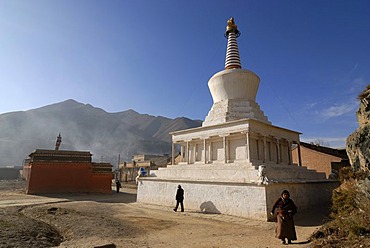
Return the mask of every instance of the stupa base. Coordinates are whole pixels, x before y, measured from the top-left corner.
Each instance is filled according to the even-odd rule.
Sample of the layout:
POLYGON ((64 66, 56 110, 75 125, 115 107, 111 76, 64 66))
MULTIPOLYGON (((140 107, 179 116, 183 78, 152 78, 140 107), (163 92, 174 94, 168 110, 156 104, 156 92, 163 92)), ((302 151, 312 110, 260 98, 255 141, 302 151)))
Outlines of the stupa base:
POLYGON ((140 179, 138 183, 137 202, 172 207, 176 205, 175 196, 177 187, 180 183, 185 192, 185 197, 184 204, 186 210, 198 211, 200 212, 238 216, 259 220, 269 220, 270 216, 269 214, 274 203, 284 189, 289 191, 298 208, 298 212, 316 206, 320 206, 329 205, 333 189, 337 187, 339 183, 336 181, 327 180, 309 181, 285 182, 271 183, 267 185, 262 184, 246 183, 219 182, 215 181, 209 182, 205 181, 175 180, 145 177, 140 179))

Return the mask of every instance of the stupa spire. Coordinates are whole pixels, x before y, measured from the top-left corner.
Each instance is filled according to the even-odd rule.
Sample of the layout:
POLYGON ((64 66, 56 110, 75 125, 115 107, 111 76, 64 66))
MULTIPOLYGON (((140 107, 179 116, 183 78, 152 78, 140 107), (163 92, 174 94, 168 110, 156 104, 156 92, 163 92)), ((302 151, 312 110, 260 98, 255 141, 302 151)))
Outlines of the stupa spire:
POLYGON ((227 22, 228 26, 227 24, 225 35, 225 36, 228 40, 227 47, 225 63, 225 69, 235 69, 233 68, 241 69, 241 65, 238 47, 237 43, 236 38, 240 36, 240 33, 234 21, 234 18, 230 18, 227 22))

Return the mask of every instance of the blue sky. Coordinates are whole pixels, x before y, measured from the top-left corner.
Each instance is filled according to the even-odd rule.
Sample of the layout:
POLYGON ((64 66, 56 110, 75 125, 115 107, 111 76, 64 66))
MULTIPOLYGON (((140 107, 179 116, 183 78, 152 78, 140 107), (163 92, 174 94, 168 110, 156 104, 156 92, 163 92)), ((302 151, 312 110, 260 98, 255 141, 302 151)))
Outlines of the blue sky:
POLYGON ((256 73, 261 79, 257 101, 271 122, 275 125, 301 132, 303 141, 319 141, 328 146, 344 147, 346 137, 358 127, 355 113, 358 107, 357 95, 370 83, 370 1, 329 1, 325 0, 295 1, 226 1, 122 0, 116 1, 86 0, 0 0, 0 113, 28 110, 71 99, 98 107, 110 112, 117 112, 132 109, 140 113, 173 118, 184 116, 190 118, 203 120, 212 106, 212 99, 207 85, 209 78, 217 72, 223 70, 227 40, 223 36, 227 19, 233 16, 242 34, 238 39, 242 67, 256 73))

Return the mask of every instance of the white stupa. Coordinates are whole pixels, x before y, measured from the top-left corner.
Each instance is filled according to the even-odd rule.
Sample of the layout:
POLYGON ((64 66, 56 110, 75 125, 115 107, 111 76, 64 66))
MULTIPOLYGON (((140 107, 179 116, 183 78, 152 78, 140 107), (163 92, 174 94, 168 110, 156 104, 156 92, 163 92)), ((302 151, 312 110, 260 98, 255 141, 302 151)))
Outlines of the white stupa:
POLYGON ((260 109, 259 105, 256 102, 256 97, 260 81, 259 77, 254 73, 252 71, 241 69, 241 65, 238 47, 236 38, 239 37, 240 33, 232 18, 228 22, 227 30, 224 36, 228 38, 225 66, 225 69, 217 73, 209 80, 208 84, 214 103, 208 115, 203 123, 203 126, 208 126, 236 120, 251 118, 268 124, 272 124, 260 109))
POLYGON ((260 81, 259 77, 251 71, 242 69, 237 42, 237 38, 240 34, 232 17, 228 22, 225 35, 228 39, 225 64, 225 69, 212 76, 208 83, 213 100, 213 105, 201 127, 184 130, 171 133, 173 145, 172 150, 172 165, 152 172, 150 176, 142 178, 138 185, 137 201, 145 203, 172 206, 174 202, 174 193, 178 184, 181 184, 185 191, 185 208, 208 212, 221 213, 258 219, 268 219, 268 214, 272 205, 283 189, 288 189, 298 206, 303 209, 325 199, 330 199, 331 190, 337 183, 326 179, 325 174, 314 171, 293 163, 291 150, 292 146, 299 146, 299 132, 294 131, 272 125, 256 102, 256 97, 260 81), (180 151, 180 161, 175 165, 174 155, 177 147, 180 151))

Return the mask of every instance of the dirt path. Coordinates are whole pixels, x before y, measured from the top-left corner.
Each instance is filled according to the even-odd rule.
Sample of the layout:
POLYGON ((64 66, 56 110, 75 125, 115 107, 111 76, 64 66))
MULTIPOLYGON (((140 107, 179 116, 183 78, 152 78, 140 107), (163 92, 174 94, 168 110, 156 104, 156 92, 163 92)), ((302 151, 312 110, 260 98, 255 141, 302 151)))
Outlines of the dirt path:
MULTIPOLYGON (((95 247, 112 244, 110 247, 150 247, 154 248, 175 247, 238 247, 267 248, 284 247, 274 236, 275 223, 253 220, 218 214, 206 214, 195 211, 175 212, 169 207, 142 204, 136 203, 136 189, 123 187, 123 193, 108 195, 98 195, 84 194, 49 196, 35 196, 25 195, 21 188, 21 183, 1 187, 4 182, 0 182, 0 218, 8 215, 13 216, 12 222, 16 224, 21 215, 30 220, 39 221, 26 227, 23 218, 22 226, 8 232, 6 226, 0 221, 0 247, 40 247, 37 239, 28 239, 28 243, 15 242, 17 235, 13 233, 13 244, 5 240, 9 232, 20 232, 26 235, 32 229, 32 225, 49 224, 50 229, 57 230, 63 240, 59 247, 95 247)), ((300 213, 296 215, 296 228, 299 239, 288 247, 308 247, 308 236, 318 228, 321 223, 322 216, 316 213, 300 213)), ((50 235, 54 235, 57 241, 57 235, 47 231, 45 235, 38 234, 43 242, 43 247, 47 247, 46 242, 50 235)), ((40 226, 41 232, 45 228, 40 226)))

